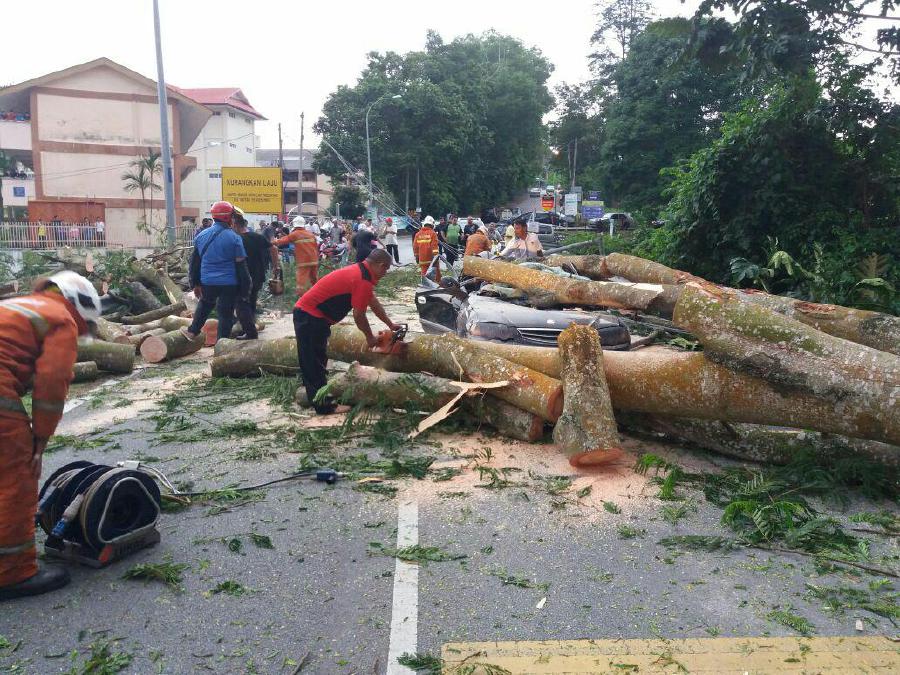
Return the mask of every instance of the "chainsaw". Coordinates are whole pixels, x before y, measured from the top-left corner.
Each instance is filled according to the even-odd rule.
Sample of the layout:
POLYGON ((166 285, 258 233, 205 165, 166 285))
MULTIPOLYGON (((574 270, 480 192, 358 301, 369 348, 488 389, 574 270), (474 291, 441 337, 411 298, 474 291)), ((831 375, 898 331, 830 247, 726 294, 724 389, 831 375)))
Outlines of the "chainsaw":
POLYGON ((405 355, 408 345, 403 341, 408 331, 408 324, 400 324, 396 330, 386 330, 380 331, 376 337, 376 344, 370 350, 375 353, 394 355, 405 355))
POLYGON ((284 294, 284 289, 283 272, 281 267, 274 269, 271 277, 268 282, 269 291, 274 296, 278 296, 284 294))

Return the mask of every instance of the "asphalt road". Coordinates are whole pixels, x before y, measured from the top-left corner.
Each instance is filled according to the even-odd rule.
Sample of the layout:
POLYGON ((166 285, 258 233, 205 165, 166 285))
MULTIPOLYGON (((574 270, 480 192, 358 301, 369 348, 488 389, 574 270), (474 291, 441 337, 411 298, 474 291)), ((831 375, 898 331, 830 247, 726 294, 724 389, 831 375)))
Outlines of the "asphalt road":
MULTIPOLYGON (((626 440, 627 457, 606 471, 575 472, 549 443, 525 444, 470 431, 436 433, 414 442, 387 428, 376 445, 365 433, 349 435, 335 450, 334 462, 364 452, 370 459, 435 457, 433 467, 456 467, 460 471, 392 481, 396 496, 362 491, 353 483, 292 482, 232 502, 199 504, 161 517, 162 543, 101 570, 73 567, 73 584, 53 594, 4 604, 0 613, 0 670, 31 673, 81 672, 89 655, 110 641, 112 651, 132 658, 123 673, 296 673, 393 673, 404 672, 389 655, 405 648, 434 656, 449 641, 476 640, 686 637, 796 635, 794 630, 770 619, 776 608, 807 618, 818 635, 854 635, 857 618, 865 618, 864 635, 894 635, 890 621, 864 611, 831 614, 807 593, 806 583, 864 585, 872 579, 817 573, 810 559, 755 551, 678 553, 657 543, 669 534, 723 533, 720 510, 695 493, 684 494, 684 517, 668 522, 655 484, 631 470, 636 456, 650 450, 695 469, 727 464, 726 460, 666 445, 626 440), (121 578, 137 562, 167 562, 186 564, 180 589, 121 578), (416 542, 458 559, 409 566, 384 553, 399 542, 416 542), (213 591, 226 580, 241 584, 238 596, 213 591), (273 549, 255 547, 249 533, 270 537, 273 549), (571 486, 547 481, 559 475, 570 477, 571 486), (228 549, 232 538, 240 540, 240 551, 228 549)), ((298 449, 295 432, 321 423, 304 410, 284 411, 248 390, 245 397, 197 410, 193 392, 206 391, 208 349, 184 360, 149 368, 100 388, 79 386, 72 394, 87 401, 66 414, 59 433, 70 435, 66 446, 45 458, 45 475, 76 458, 106 463, 141 457, 177 481, 190 482, 195 490, 259 483, 294 471, 315 448, 298 449), (205 429, 214 434, 227 422, 254 421, 264 431, 245 438, 220 436, 184 442, 161 435, 179 412, 190 433, 205 429), (181 406, 160 418, 163 400, 179 395, 181 406)), ((386 306, 391 316, 413 318, 408 292, 386 306)), ((853 502, 847 512, 823 509, 845 523, 849 512, 886 506, 853 502)), ((266 338, 290 333, 286 316, 265 330, 266 338)))

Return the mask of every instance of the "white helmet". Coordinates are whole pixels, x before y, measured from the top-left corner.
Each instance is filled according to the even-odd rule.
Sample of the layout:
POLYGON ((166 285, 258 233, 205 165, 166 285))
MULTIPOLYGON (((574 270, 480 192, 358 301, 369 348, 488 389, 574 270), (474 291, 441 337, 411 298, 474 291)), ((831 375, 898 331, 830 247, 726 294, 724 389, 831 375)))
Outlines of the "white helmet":
POLYGON ((292 223, 293 228, 305 227, 307 223, 305 218, 301 216, 298 216, 293 218, 292 223))
POLYGON ((429 215, 425 217, 426 218, 422 221, 424 225, 434 225, 435 222, 432 216, 429 215))
POLYGON ((101 316, 101 305, 98 293, 94 286, 84 277, 70 270, 64 270, 51 275, 38 284, 36 290, 43 290, 50 284, 55 285, 61 293, 75 308, 87 324, 95 324, 101 316))

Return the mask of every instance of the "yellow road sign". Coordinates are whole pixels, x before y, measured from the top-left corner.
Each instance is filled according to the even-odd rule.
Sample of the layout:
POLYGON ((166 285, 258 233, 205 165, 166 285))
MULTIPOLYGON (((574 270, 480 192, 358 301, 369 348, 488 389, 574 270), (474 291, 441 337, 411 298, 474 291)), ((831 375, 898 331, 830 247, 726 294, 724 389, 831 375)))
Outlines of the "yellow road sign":
POLYGON ((245 213, 264 214, 277 214, 283 211, 283 191, 281 171, 279 167, 222 167, 222 199, 240 207, 245 213))
POLYGON ((802 673, 900 673, 900 645, 885 637, 743 638, 588 640, 569 640, 450 643, 443 646, 444 673, 510 672, 519 675, 565 673, 569 675, 605 673, 694 673, 751 675, 802 673))

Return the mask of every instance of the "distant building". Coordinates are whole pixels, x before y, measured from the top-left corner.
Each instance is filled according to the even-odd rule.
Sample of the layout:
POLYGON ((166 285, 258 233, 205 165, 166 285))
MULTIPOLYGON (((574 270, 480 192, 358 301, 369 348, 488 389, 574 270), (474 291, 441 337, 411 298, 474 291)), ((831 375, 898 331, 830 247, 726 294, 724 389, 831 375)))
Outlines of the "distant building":
MULTIPOLYGON (((153 245, 157 236, 140 231, 138 225, 146 216, 152 227, 164 228, 165 208, 163 190, 144 193, 127 190, 122 174, 130 169, 130 162, 161 151, 159 112, 156 82, 106 58, 101 58, 0 89, 0 149, 20 163, 24 176, 2 181, 6 215, 21 218, 75 222, 100 217, 105 221, 107 243, 132 247, 153 245)), ((171 88, 168 94, 170 126, 174 160, 176 217, 180 221, 198 217, 198 209, 182 205, 182 181, 196 168, 197 160, 185 154, 212 114, 209 109, 171 88)), ((161 175, 154 182, 162 184, 161 175)))
MULTIPOLYGON (((314 152, 303 149, 302 187, 300 191, 302 206, 301 212, 305 215, 323 215, 331 211, 333 192, 329 178, 321 174, 317 174, 313 168, 314 152)), ((283 149, 283 169, 284 209, 286 214, 297 215, 298 195, 298 181, 300 149, 283 149)), ((256 153, 256 167, 277 167, 279 163, 279 149, 258 149, 256 153)))
POLYGON ((242 91, 237 88, 178 88, 179 92, 212 110, 212 114, 189 150, 188 155, 196 159, 198 169, 184 181, 182 199, 185 205, 197 209, 201 215, 207 215, 211 204, 222 199, 221 180, 222 167, 254 167, 258 141, 255 131, 255 121, 267 119, 256 111, 242 91))

